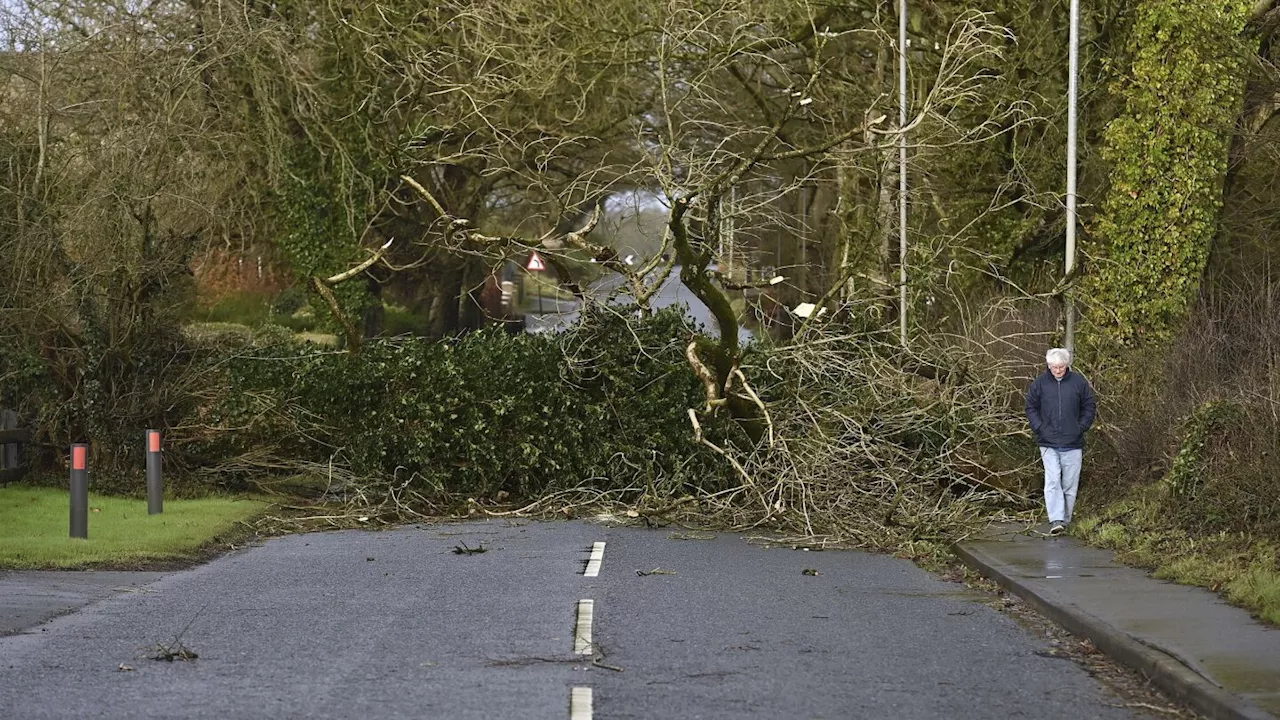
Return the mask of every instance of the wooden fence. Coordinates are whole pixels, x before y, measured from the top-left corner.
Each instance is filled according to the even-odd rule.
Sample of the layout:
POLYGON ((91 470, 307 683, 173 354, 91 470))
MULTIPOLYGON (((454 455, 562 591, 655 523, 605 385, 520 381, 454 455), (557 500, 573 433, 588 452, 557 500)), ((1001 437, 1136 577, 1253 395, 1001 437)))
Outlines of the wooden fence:
POLYGON ((22 444, 30 441, 30 434, 28 430, 18 428, 18 416, 16 412, 9 410, 0 410, 0 442, 2 446, 0 453, 0 484, 6 483, 17 480, 24 476, 26 471, 22 461, 22 444))

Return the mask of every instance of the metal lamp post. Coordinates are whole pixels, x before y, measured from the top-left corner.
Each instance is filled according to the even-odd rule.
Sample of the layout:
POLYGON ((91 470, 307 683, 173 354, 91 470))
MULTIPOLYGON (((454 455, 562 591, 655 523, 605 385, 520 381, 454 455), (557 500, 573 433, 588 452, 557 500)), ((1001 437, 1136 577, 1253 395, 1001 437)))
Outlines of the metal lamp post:
POLYGON ((907 0, 899 0, 899 131, 899 264, 900 268, 899 279, 900 283, 899 296, 900 309, 899 314, 899 327, 900 341, 903 347, 907 347, 907 304, 908 300, 907 275, 907 141, 904 129, 907 123, 907 51, 908 47, 907 28, 907 0))
MULTIPOLYGON (((1079 0, 1070 0, 1068 115, 1066 217, 1066 243, 1064 275, 1068 278, 1075 268, 1077 211, 1076 187, 1077 181, 1077 114, 1079 47, 1079 0)), ((1075 340, 1075 311, 1073 298, 1068 290, 1065 304, 1066 348, 1074 354, 1075 340)))

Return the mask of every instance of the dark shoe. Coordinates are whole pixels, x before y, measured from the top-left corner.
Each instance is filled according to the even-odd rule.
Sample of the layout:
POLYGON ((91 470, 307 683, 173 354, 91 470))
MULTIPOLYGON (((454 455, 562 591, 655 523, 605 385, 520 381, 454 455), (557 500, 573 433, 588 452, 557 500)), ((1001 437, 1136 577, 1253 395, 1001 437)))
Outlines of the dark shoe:
POLYGON ((1053 523, 1050 528, 1048 534, 1051 536, 1057 536, 1062 534, 1065 532, 1065 528, 1064 524, 1060 523, 1053 523))

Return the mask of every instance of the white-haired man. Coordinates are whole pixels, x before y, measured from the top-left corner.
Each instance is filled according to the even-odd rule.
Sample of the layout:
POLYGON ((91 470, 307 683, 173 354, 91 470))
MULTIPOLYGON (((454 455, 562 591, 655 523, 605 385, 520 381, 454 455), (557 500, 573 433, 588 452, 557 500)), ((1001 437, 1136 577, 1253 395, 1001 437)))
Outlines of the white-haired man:
POLYGON ((1062 348, 1052 348, 1046 354, 1047 371, 1033 381, 1026 397, 1026 414, 1040 450, 1045 472, 1044 496, 1050 524, 1049 534, 1058 535, 1064 532, 1072 517, 1081 469, 1085 434, 1096 419, 1096 400, 1093 389, 1084 377, 1070 369, 1072 358, 1070 351, 1062 348))

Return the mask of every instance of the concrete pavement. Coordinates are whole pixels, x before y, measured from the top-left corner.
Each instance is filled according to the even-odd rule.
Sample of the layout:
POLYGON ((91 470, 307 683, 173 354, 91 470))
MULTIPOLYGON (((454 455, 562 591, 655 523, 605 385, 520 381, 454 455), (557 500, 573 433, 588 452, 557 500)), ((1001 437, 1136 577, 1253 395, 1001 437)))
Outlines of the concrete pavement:
POLYGON ((1210 718, 1259 720, 1280 717, 1280 630, 1268 628, 1208 591, 1151 578, 1143 571, 1117 564, 1110 552, 1087 546, 1068 536, 1046 538, 1022 532, 1023 527, 1000 526, 976 540, 959 543, 955 549, 967 563, 1027 601, 1074 634, 1089 638, 1097 647, 1119 661, 1141 671, 1159 687, 1210 718))

